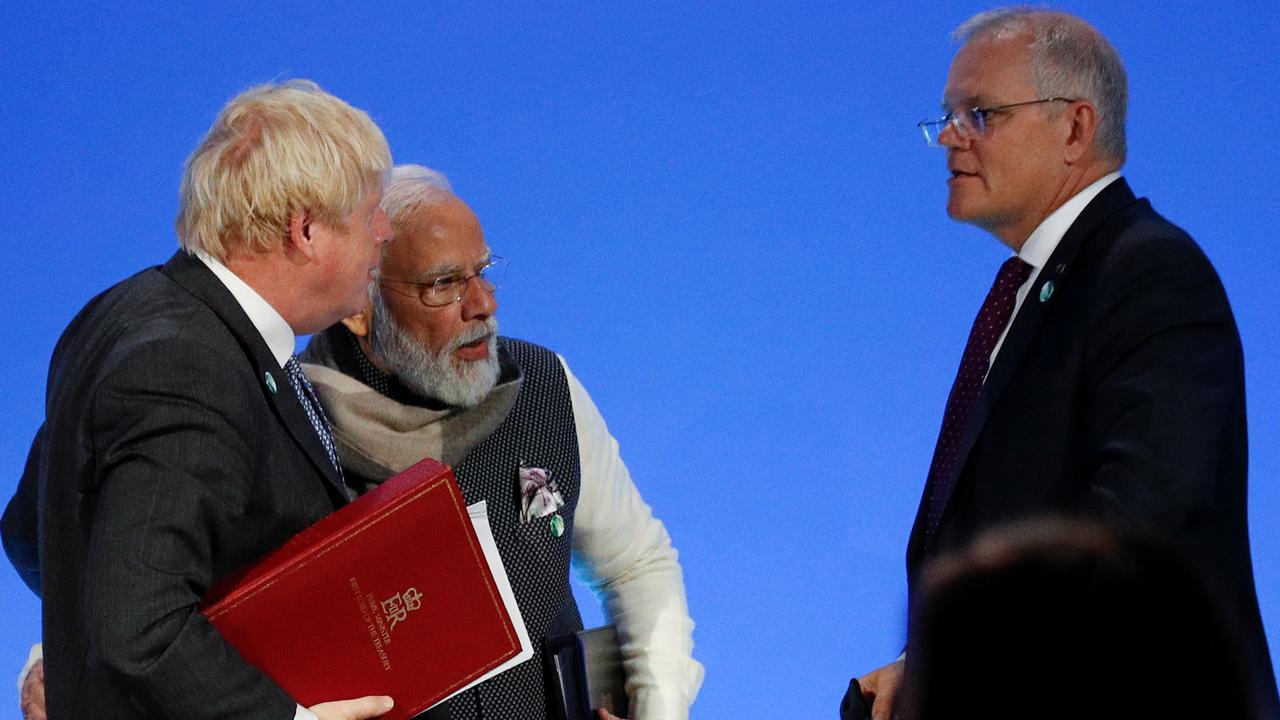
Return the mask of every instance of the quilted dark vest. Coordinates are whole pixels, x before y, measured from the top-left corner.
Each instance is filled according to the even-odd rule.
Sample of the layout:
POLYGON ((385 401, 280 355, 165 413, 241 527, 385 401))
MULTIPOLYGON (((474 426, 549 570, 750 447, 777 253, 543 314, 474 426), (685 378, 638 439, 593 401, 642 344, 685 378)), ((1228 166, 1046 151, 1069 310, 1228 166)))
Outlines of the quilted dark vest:
MULTIPOLYGON (((509 414, 490 436, 474 448, 453 468, 466 503, 486 501, 491 529, 536 654, 533 658, 419 716, 416 720, 542 720, 548 716, 542 638, 583 628, 568 579, 574 522, 580 486, 579 447, 566 374, 556 354, 545 348, 512 338, 499 338, 500 351, 518 366, 524 379, 509 414), (553 534, 551 516, 522 524, 518 474, 521 465, 548 469, 566 503, 559 511, 565 531, 558 537, 553 534)), ((399 402, 414 402, 412 393, 392 377, 374 368, 362 355, 355 340, 340 324, 313 339, 302 359, 332 366, 399 402)), ((348 469, 347 480, 352 487, 363 489, 376 485, 383 478, 361 478, 348 469)))
POLYGON ((540 720, 548 716, 542 645, 542 638, 583 628, 569 582, 573 521, 580 489, 580 462, 576 431, 566 375, 558 358, 549 349, 504 337, 500 341, 521 369, 524 379, 514 405, 504 422, 454 469, 467 504, 486 500, 491 528, 535 651, 534 658, 450 700, 447 704, 426 716, 457 720, 540 720), (522 464, 549 470, 567 504, 558 512, 564 519, 564 533, 555 537, 549 516, 521 524, 518 472, 522 464))
POLYGON ((454 469, 466 503, 488 501, 490 525, 534 648, 534 658, 449 700, 449 717, 454 720, 541 719, 548 716, 542 638, 583 628, 568 580, 573 533, 573 513, 577 508, 581 469, 572 405, 563 366, 554 352, 527 342, 502 338, 502 343, 526 377, 508 417, 454 469), (555 537, 550 517, 520 522, 520 465, 549 470, 565 501, 559 513, 564 520, 564 534, 555 537))

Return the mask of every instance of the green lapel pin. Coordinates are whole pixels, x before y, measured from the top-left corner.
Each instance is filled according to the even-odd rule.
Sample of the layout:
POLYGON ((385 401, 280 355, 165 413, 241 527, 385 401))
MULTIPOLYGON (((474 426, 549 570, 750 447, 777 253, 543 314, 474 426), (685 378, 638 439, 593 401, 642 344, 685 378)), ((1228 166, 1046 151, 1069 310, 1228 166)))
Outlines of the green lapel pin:
POLYGON ((1039 298, 1042 303, 1048 301, 1054 293, 1055 286, 1053 281, 1049 279, 1042 287, 1039 296, 1039 298))
POLYGON ((563 518, 558 513, 552 516, 550 523, 550 531, 553 537, 557 538, 563 535, 565 531, 565 523, 563 518))
POLYGON ((264 383, 272 394, 277 394, 277 384, 272 374, 268 371, 264 373, 264 383))

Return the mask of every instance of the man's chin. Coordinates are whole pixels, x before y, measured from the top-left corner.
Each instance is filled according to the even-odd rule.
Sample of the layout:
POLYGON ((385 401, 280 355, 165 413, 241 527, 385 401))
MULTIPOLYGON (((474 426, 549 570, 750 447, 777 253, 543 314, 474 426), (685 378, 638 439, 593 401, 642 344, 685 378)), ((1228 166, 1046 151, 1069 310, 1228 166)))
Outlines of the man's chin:
POLYGON ((467 407, 478 405, 496 387, 498 376, 497 361, 486 359, 461 363, 454 361, 454 377, 447 386, 440 388, 442 399, 451 404, 467 407))
POLYGON ((965 198, 958 193, 954 191, 949 195, 946 207, 946 211, 949 217, 958 222, 972 222, 975 215, 975 209, 967 202, 965 198))
POLYGON ((953 196, 949 199, 946 209, 948 216, 954 221, 974 226, 992 232, 992 228, 999 224, 998 220, 1000 216, 993 212, 992 208, 983 206, 970 200, 953 196))

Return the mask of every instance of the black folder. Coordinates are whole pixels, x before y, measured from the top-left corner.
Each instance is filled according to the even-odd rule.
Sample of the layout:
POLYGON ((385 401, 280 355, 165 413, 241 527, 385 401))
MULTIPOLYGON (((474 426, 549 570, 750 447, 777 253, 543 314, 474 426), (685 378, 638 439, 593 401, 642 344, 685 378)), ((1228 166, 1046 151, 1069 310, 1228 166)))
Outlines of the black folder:
POLYGON ((544 646, 550 689, 550 705, 558 720, 595 720, 595 709, 602 708, 619 717, 628 716, 628 702, 625 690, 625 676, 616 629, 612 624, 544 639, 544 646))

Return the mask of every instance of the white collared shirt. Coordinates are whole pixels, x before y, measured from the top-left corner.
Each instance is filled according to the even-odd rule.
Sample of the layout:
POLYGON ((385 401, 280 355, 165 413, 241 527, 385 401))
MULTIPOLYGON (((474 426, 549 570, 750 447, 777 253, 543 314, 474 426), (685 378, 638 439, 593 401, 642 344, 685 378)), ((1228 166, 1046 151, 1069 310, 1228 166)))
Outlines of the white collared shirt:
POLYGON ((254 289, 216 258, 198 249, 193 255, 207 266, 233 296, 266 343, 272 354, 282 368, 294 354, 296 340, 294 332, 285 319, 254 289))
MULTIPOLYGON (((292 328, 279 313, 253 288, 216 258, 201 250, 196 250, 193 255, 207 266, 232 295, 261 336, 282 369, 295 352, 296 338, 292 328)), ((320 720, 309 709, 299 704, 295 708, 294 720, 320 720)))
POLYGON ((1038 277, 1067 231, 1091 201, 1114 181, 1121 177, 1118 171, 1103 176, 1079 192, 1044 219, 1029 236, 1017 255, 1032 268, 1027 280, 1020 286, 1016 296, 1014 309, 989 358, 989 367, 993 366, 1010 326, 1038 277))
MULTIPOLYGON (((279 313, 254 289, 216 258, 202 250, 196 250, 193 255, 207 266, 232 295, 261 336, 282 369, 295 352, 296 338, 292 328, 279 313)), ((294 720, 319 720, 317 716, 299 703, 295 708, 294 720)))

